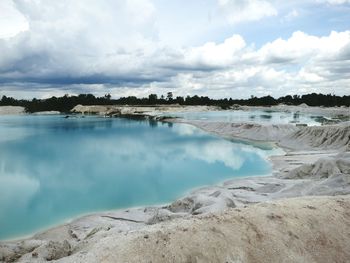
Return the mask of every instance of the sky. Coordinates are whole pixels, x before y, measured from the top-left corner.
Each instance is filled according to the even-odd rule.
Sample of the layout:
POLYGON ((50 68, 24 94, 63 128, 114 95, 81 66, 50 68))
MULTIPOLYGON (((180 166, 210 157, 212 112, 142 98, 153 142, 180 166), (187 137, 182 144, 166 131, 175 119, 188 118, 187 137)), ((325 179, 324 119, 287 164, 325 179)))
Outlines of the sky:
POLYGON ((44 98, 69 94, 91 93, 99 97, 109 93, 115 98, 133 96, 143 97, 153 93, 160 95, 171 91, 176 96, 199 95, 215 98, 247 98, 253 95, 259 97, 269 95, 276 97, 295 94, 318 93, 342 95, 350 95, 350 0, 296 0, 290 1, 270 0, 102 0, 0 0, 0 94, 17 98, 44 98))

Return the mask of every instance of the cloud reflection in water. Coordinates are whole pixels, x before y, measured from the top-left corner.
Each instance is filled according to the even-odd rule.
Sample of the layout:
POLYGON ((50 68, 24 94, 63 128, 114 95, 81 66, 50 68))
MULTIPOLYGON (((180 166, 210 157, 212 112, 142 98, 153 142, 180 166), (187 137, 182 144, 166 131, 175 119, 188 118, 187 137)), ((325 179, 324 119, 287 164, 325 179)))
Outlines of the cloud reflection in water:
MULTIPOLYGON (((0 175, 0 207, 2 216, 0 218, 0 239, 21 235, 80 214, 95 211, 169 202, 181 196, 186 190, 203 185, 211 184, 236 176, 266 174, 271 170, 262 153, 269 155, 267 151, 217 138, 188 125, 175 124, 171 127, 160 124, 150 126, 148 122, 119 119, 107 119, 91 117, 83 119, 64 119, 60 116, 23 116, 22 119, 14 119, 12 127, 22 128, 22 133, 28 132, 28 136, 21 136, 14 140, 0 141, 0 150, 1 170, 0 175)), ((6 133, 8 126, 1 125, 0 131, 6 133)))

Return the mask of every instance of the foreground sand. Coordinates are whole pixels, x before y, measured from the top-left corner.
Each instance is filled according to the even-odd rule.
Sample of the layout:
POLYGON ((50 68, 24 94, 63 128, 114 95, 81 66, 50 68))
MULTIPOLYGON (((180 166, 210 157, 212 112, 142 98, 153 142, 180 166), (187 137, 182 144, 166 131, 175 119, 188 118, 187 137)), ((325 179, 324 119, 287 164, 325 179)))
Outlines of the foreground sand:
POLYGON ((35 249, 21 258, 19 262, 32 262, 37 260, 36 254, 44 255, 48 259, 58 259, 58 262, 219 262, 303 262, 310 263, 348 262, 350 255, 350 197, 307 197, 268 202, 237 209, 233 209, 220 213, 168 221, 125 233, 113 228, 101 230, 85 238, 83 244, 72 248, 68 243, 52 242, 35 249))
MULTIPOLYGON (((188 123, 207 131, 230 139, 270 141, 284 148, 287 154, 271 157, 275 172, 271 176, 230 180, 221 184, 197 189, 185 197, 163 207, 148 207, 94 214, 86 216, 36 235, 26 240, 0 243, 0 261, 11 262, 44 262, 48 260, 57 260, 61 262, 347 262, 350 255, 350 132, 350 123, 344 123, 315 127, 297 127, 293 125, 280 125, 238 124, 219 122, 207 122, 176 120, 167 120, 188 123)), ((184 108, 150 108, 125 107, 118 110, 104 106, 80 106, 81 112, 93 112, 105 115, 113 112, 137 115, 141 114, 154 116, 163 111, 184 110, 184 108)), ((334 114, 350 114, 347 108, 325 109, 334 114)), ((208 110, 207 107, 192 107, 186 110, 208 110)), ((316 111, 321 109, 299 107, 305 111, 316 111)))
POLYGON ((221 213, 183 220, 176 220, 153 226, 147 229, 124 235, 116 233, 102 237, 97 246, 93 246, 85 253, 78 253, 67 261, 70 262, 98 262, 102 261, 107 262, 300 262, 347 262, 350 257, 350 198, 348 196, 343 198, 301 198, 261 204, 239 209, 234 209, 221 213))

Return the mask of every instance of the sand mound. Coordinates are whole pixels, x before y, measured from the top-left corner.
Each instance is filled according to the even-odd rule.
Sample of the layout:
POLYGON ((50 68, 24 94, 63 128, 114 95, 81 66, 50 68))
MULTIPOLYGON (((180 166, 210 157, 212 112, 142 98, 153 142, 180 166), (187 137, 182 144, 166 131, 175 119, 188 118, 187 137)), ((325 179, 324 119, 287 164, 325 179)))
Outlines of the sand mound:
POLYGON ((284 177, 287 179, 293 179, 316 178, 328 178, 333 175, 350 174, 350 152, 344 153, 339 154, 334 157, 321 158, 313 164, 305 164, 298 167, 289 172, 287 176, 284 177))
POLYGON ((338 124, 340 125, 319 126, 307 127, 303 127, 288 136, 281 141, 281 146, 286 146, 291 148, 316 149, 318 148, 327 150, 331 149, 344 150, 350 150, 350 124, 338 124))
POLYGON ((229 137, 259 141, 277 141, 288 135, 295 131, 300 129, 294 125, 290 124, 269 124, 265 125, 253 123, 238 123, 216 122, 210 122, 192 121, 190 122, 186 122, 193 125, 206 131, 220 135, 225 137, 229 137))
POLYGON ((310 107, 305 103, 303 103, 297 106, 304 108, 310 107))
POLYGON ((296 150, 313 150, 317 149, 328 150, 338 150, 345 151, 350 150, 350 124, 347 122, 335 125, 314 126, 308 127, 297 127, 291 124, 284 124, 276 125, 270 124, 266 125, 258 124, 247 124, 220 122, 182 121, 191 124, 208 132, 214 133, 229 138, 237 138, 258 141, 270 141, 275 142, 284 147, 296 150))
MULTIPOLYGON (((112 230, 106 237, 101 233, 99 238, 92 243, 75 249, 72 256, 62 258, 56 262, 263 262, 311 262, 347 262, 350 257, 350 237, 349 233, 350 219, 350 196, 345 197, 299 198, 259 204, 237 209, 233 209, 221 214, 214 214, 186 219, 175 220, 154 225, 140 231, 121 234, 112 230)), ((35 262, 31 255, 30 259, 35 262)))
POLYGON ((87 106, 81 105, 77 105, 71 110, 73 113, 94 114, 103 114, 107 112, 110 108, 110 106, 98 105, 91 105, 87 106))

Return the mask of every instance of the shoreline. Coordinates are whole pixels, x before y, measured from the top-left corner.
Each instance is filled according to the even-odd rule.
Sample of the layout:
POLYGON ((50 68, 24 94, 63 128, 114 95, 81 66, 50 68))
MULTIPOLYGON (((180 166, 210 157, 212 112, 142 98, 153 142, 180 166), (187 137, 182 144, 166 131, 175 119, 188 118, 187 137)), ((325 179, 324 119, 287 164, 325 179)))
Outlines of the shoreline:
MULTIPOLYGON (((34 231, 30 234, 22 235, 8 239, 0 240, 0 247, 2 243, 8 243, 19 242, 23 240, 30 239, 35 236, 39 235, 61 226, 68 225, 78 220, 83 218, 102 214, 106 213, 123 212, 127 210, 142 210, 148 208, 160 208, 168 206, 180 199, 184 198, 188 196, 192 193, 212 186, 222 185, 228 182, 233 180, 246 179, 250 179, 268 177, 272 176, 273 168, 271 157, 281 156, 279 155, 271 155, 266 158, 266 161, 270 163, 271 167, 271 173, 264 174, 244 175, 237 175, 232 178, 227 178, 220 181, 214 184, 203 185, 188 189, 181 196, 171 202, 159 203, 160 204, 140 205, 130 206, 122 208, 113 209, 97 211, 92 211, 70 217, 63 221, 58 223, 54 223, 50 225, 34 231)), ((255 145, 252 146, 256 147, 255 145)))
MULTIPOLYGON (((68 262, 73 251, 79 251, 93 247, 103 239, 108 237, 108 232, 112 230, 119 235, 128 235, 128 233, 142 233, 152 226, 178 220, 197 220, 196 217, 220 213, 227 210, 249 207, 256 203, 263 204, 267 201, 272 202, 280 200, 288 200, 292 197, 299 198, 304 196, 325 195, 325 196, 350 194, 350 174, 345 173, 349 185, 344 188, 344 182, 337 182, 341 177, 332 171, 328 171, 324 166, 320 168, 321 175, 328 174, 324 179, 316 173, 314 177, 310 168, 319 162, 327 162, 334 165, 345 159, 346 164, 350 164, 349 145, 343 145, 342 150, 338 150, 340 143, 326 147, 322 144, 318 147, 305 145, 301 147, 288 148, 291 141, 295 143, 299 138, 288 137, 287 132, 294 133, 310 128, 314 133, 315 128, 307 127, 298 129, 281 125, 274 125, 278 131, 272 134, 265 134, 273 126, 268 124, 266 129, 261 126, 248 126, 243 130, 244 124, 234 125, 221 122, 212 122, 186 121, 178 119, 163 120, 164 121, 186 123, 226 139, 238 139, 249 143, 253 141, 251 137, 260 135, 262 139, 254 142, 263 143, 267 140, 263 140, 275 136, 271 142, 286 152, 281 155, 268 156, 268 160, 272 165, 272 174, 264 176, 252 176, 229 179, 217 184, 188 190, 185 196, 171 203, 157 206, 146 206, 93 213, 73 218, 66 223, 57 225, 24 239, 20 238, 13 240, 0 241, 0 263, 1 261, 1 252, 8 253, 8 258, 14 257, 18 260, 35 260, 31 251, 38 251, 40 257, 48 259, 43 250, 54 250, 59 254, 56 259, 61 259, 68 262), (239 134, 249 135, 248 138, 239 136, 239 134), (18 243, 22 247, 22 251, 18 251, 18 243)), ((335 125, 324 125, 322 129, 333 129, 335 125)), ((350 134, 347 123, 344 130, 350 134)), ((305 139, 304 133, 301 139, 305 139)), ((9 260, 4 262, 14 262, 9 260)))

